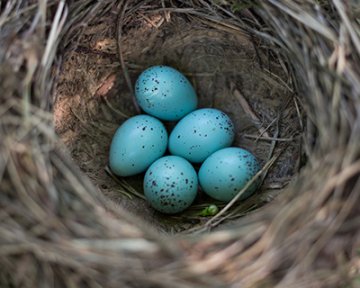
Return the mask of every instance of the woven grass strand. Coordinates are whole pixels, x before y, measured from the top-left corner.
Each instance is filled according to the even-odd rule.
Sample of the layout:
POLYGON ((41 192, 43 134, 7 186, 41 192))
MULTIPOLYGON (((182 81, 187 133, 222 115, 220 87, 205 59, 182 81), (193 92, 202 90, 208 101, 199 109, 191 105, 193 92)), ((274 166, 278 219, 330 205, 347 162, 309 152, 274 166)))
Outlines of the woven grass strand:
POLYGON ((148 1, 142 0, 128 1, 127 11, 142 10, 169 16, 173 13, 180 13, 191 19, 201 19, 212 24, 213 29, 222 29, 251 35, 274 55, 279 55, 289 72, 293 89, 306 114, 307 123, 303 143, 310 160, 282 194, 269 204, 228 226, 224 225, 214 232, 196 235, 169 236, 160 234, 136 217, 114 207, 76 166, 54 132, 51 113, 53 83, 65 50, 78 45, 78 37, 85 26, 112 10, 115 1, 27 1, 14 0, 0 2, 0 218, 0 287, 257 287, 356 287, 359 282, 359 232, 360 146, 360 54, 358 28, 359 11, 357 0, 346 1, 346 5, 337 0, 277 1, 148 1))

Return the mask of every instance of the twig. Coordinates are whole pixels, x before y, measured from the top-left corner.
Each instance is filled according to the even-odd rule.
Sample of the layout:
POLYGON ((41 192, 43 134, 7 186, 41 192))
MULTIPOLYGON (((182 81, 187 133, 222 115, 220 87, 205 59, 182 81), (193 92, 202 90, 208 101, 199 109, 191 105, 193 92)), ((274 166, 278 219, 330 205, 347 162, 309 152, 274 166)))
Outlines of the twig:
POLYGON ((239 90, 236 89, 234 84, 232 83, 231 82, 231 86, 235 88, 232 89, 235 97, 238 101, 242 107, 245 113, 247 113, 254 122, 258 127, 258 129, 261 135, 265 135, 267 138, 271 138, 271 137, 267 131, 261 126, 260 125, 261 121, 260 120, 251 107, 245 97, 241 94, 239 90))
POLYGON ((298 105, 296 97, 293 97, 294 102, 297 114, 299 120, 299 124, 302 132, 304 130, 304 126, 301 116, 300 108, 299 107, 299 103, 298 105))
POLYGON ((291 142, 297 139, 296 137, 286 138, 267 137, 263 137, 255 135, 245 134, 244 133, 243 137, 251 139, 261 140, 268 141, 286 142, 291 142))
MULTIPOLYGON (((263 137, 263 134, 269 130, 272 125, 278 121, 278 117, 274 118, 266 127, 265 129, 264 127, 264 133, 263 133, 259 135, 257 140, 256 141, 261 137, 263 137)), ((274 137, 275 136, 271 137, 274 138, 274 137)), ((278 126, 278 123, 277 124, 278 126)))
POLYGON ((115 113, 121 116, 122 117, 127 118, 131 117, 130 116, 126 114, 112 106, 112 105, 108 99, 107 98, 107 97, 102 98, 104 99, 107 106, 115 113))
POLYGON ((129 74, 124 60, 121 42, 122 32, 122 25, 124 18, 125 12, 129 1, 125 1, 122 7, 121 3, 119 6, 119 13, 117 23, 117 30, 116 28, 117 36, 117 42, 118 54, 121 66, 124 76, 126 82, 132 96, 134 106, 137 113, 140 114, 141 110, 135 98, 135 96, 133 88, 129 74))
MULTIPOLYGON (((269 137, 276 139, 279 135, 279 122, 281 117, 282 111, 280 111, 280 112, 276 118, 275 124, 276 123, 275 127, 275 131, 274 132, 273 137, 269 137)), ((273 140, 271 144, 271 146, 268 157, 268 159, 269 161, 272 156, 276 146, 276 142, 278 141, 273 140)), ((266 176, 265 174, 264 177, 266 176)))
POLYGON ((150 19, 150 18, 145 15, 141 13, 138 13, 138 15, 148 22, 152 27, 157 29, 164 23, 165 19, 162 17, 160 21, 157 23, 156 23, 150 19))
MULTIPOLYGON (((264 67, 264 71, 270 75, 272 78, 273 76, 272 80, 274 80, 276 84, 280 84, 284 88, 288 90, 292 93, 296 93, 295 92, 282 78, 269 70, 265 68, 264 67)), ((264 77, 267 76, 264 72, 264 77)))
POLYGON ((333 2, 335 6, 347 29, 348 30, 354 45, 358 53, 360 54, 360 39, 357 32, 354 28, 357 28, 355 22, 351 22, 347 14, 346 15, 346 10, 342 1, 337 0, 333 0, 333 2))
POLYGON ((131 195, 128 194, 130 193, 144 200, 146 200, 145 196, 139 193, 132 187, 123 180, 121 180, 112 172, 108 166, 107 165, 104 169, 107 174, 117 183, 124 189, 126 189, 129 193, 128 193, 124 191, 122 191, 124 194, 130 198, 131 198, 131 195))
POLYGON ((218 219, 236 203, 236 202, 245 192, 258 178, 272 166, 278 158, 280 154, 276 156, 273 156, 255 176, 247 183, 243 189, 241 189, 235 197, 217 214, 213 217, 206 223, 205 223, 204 227, 207 228, 211 227, 214 221, 218 219))

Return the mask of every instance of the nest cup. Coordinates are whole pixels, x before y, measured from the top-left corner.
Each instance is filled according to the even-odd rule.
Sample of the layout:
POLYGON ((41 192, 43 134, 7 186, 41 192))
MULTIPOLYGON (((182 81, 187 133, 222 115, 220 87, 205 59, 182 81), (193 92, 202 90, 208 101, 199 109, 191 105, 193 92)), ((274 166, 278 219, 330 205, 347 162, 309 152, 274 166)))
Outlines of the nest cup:
MULTIPOLYGON (((360 51, 356 8, 350 0, 347 7, 338 0, 300 3, 285 1, 205 1, 101 1, 83 1, 36 4, 1 5, 0 37, 5 45, 0 51, 2 83, 0 115, 3 138, 0 148, 1 201, 2 217, 0 238, 3 269, 0 273, 0 287, 38 287, 40 282, 46 287, 210 287, 334 287, 358 284, 360 235, 357 229, 359 188, 360 122, 360 72, 357 68, 360 51), (200 108, 217 108, 228 114, 237 128, 234 145, 251 151, 262 164, 261 185, 253 197, 227 205, 212 200, 201 192, 190 208, 176 215, 164 215, 153 210, 145 200, 142 191, 143 175, 121 178, 112 175, 107 167, 110 143, 115 131, 126 119, 139 113, 134 97, 134 83, 143 70, 154 65, 169 65, 181 71, 191 82, 197 92, 200 108), (219 205, 219 215, 203 217, 200 213, 210 204, 219 205)), ((170 132, 175 123, 166 123, 170 132)))
MULTIPOLYGON (((256 197, 244 202, 233 211, 233 219, 238 215, 243 215, 263 204, 289 182, 292 175, 299 169, 301 152, 300 145, 302 132, 300 126, 303 117, 300 111, 296 110, 296 100, 287 86, 288 78, 276 56, 268 57, 267 49, 252 41, 249 35, 240 29, 219 29, 197 17, 190 17, 186 14, 171 13, 165 18, 164 12, 138 8, 141 9, 121 22, 121 36, 116 26, 117 14, 105 15, 88 24, 79 37, 79 46, 66 49, 55 91, 56 100, 54 106, 55 130, 69 149, 74 159, 80 167, 109 199, 142 217, 161 230, 172 232, 178 232, 199 226, 207 220, 200 217, 201 211, 211 204, 224 205, 208 198, 201 193, 192 207, 183 213, 174 216, 158 214, 143 200, 143 174, 136 177, 117 178, 113 175, 106 175, 104 168, 107 164, 109 157, 109 147, 115 131, 123 121, 140 112, 133 98, 134 83, 141 72, 148 67, 156 65, 168 65, 176 68, 188 77, 198 94, 200 108, 210 107, 219 109, 227 113, 234 123, 237 131, 234 146, 242 147, 254 153, 263 165, 275 155, 281 158, 270 168, 261 190, 256 197)), ((165 122, 170 133, 175 123, 165 122)))

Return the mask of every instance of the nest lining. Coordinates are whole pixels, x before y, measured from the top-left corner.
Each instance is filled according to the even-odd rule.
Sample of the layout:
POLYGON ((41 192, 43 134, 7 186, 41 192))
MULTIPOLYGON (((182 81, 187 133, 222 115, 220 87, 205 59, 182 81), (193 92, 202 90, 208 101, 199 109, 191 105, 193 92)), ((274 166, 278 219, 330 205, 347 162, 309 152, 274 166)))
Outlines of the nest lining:
MULTIPOLYGON (((169 65, 183 72, 192 82, 198 94, 200 107, 214 107, 226 112, 234 122, 237 129, 237 133, 234 145, 248 149, 256 155, 263 165, 274 155, 281 155, 279 159, 269 171, 261 193, 243 203, 243 208, 234 215, 243 215, 267 202, 287 184, 300 165, 300 145, 301 137, 300 121, 294 98, 287 84, 286 76, 279 62, 275 58, 269 59, 266 54, 266 50, 256 46, 244 31, 222 31, 196 20, 174 14, 166 22, 161 14, 143 13, 132 18, 123 27, 121 43, 122 56, 126 64, 130 82, 134 83, 142 70, 154 65, 169 65)), ((211 203, 222 204, 200 195, 192 208, 185 212, 175 216, 162 215, 156 212, 141 198, 142 194, 142 175, 120 179, 115 179, 106 174, 104 168, 107 164, 109 146, 114 132, 125 119, 136 114, 132 98, 132 83, 129 88, 118 58, 118 48, 115 27, 116 17, 110 13, 90 24, 88 28, 84 30, 79 40, 80 45, 64 53, 64 61, 56 88, 56 100, 54 108, 55 130, 68 147, 73 157, 80 167, 92 180, 102 193, 118 204, 142 217, 158 228, 170 232, 177 232, 200 226, 209 219, 200 217, 201 210, 211 203)), ((174 124, 168 123, 169 132, 174 124)))

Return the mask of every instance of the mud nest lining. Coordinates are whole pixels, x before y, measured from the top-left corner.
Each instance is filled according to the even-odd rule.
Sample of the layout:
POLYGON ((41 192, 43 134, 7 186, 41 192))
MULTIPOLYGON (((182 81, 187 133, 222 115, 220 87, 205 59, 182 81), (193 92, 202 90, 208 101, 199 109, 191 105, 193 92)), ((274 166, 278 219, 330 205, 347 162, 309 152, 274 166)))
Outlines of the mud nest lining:
POLYGON ((360 60, 359 11, 354 0, 344 4, 340 1, 175 1, 83 1, 34 3, 23 1, 0 3, 0 78, 0 131, 2 139, 0 143, 0 217, 1 287, 234 287, 349 287, 359 285, 360 212, 358 202, 360 187, 360 73, 358 64, 360 60), (168 217, 154 212, 141 197, 142 176, 123 179, 111 178, 105 171, 111 137, 122 121, 135 114, 132 92, 133 83, 143 69, 158 64, 174 66, 189 78, 197 91, 201 107, 216 107, 228 113, 238 129, 234 145, 251 150, 266 168, 264 182, 255 196, 234 205, 218 216, 206 218, 197 215, 211 200, 200 196, 192 208, 180 215, 168 217))
POLYGON ((116 203, 137 214, 154 225, 164 230, 174 232, 202 226, 208 220, 199 215, 206 206, 212 203, 223 205, 201 195, 191 209, 175 216, 164 215, 157 213, 144 201, 142 192, 143 176, 115 179, 106 174, 104 168, 107 164, 111 139, 115 131, 124 120, 137 113, 133 104, 132 89, 137 77, 144 69, 154 65, 167 65, 175 67, 189 77, 198 94, 200 107, 210 107, 217 108, 227 113, 235 123, 237 134, 234 145, 246 148, 254 153, 264 164, 276 154, 279 158, 269 171, 261 193, 229 211, 232 219, 241 216, 269 201, 276 193, 288 183, 292 175, 299 169, 301 152, 300 142, 302 132, 300 126, 303 120, 297 100, 288 85, 289 77, 282 68, 280 62, 257 43, 252 42, 249 36, 240 30, 223 31, 206 24, 199 20, 175 13, 165 21, 161 13, 150 13, 145 10, 124 23, 121 41, 121 58, 125 62, 129 81, 127 82, 120 65, 116 33, 116 14, 105 15, 89 25, 82 33, 78 46, 64 53, 64 59, 55 93, 56 99, 54 109, 55 129, 69 149, 73 157, 80 167, 103 193, 116 203))

